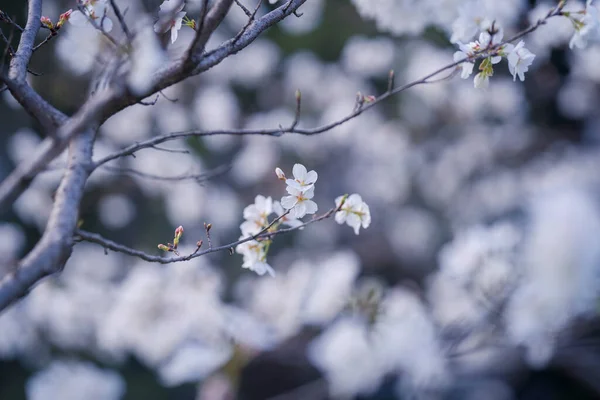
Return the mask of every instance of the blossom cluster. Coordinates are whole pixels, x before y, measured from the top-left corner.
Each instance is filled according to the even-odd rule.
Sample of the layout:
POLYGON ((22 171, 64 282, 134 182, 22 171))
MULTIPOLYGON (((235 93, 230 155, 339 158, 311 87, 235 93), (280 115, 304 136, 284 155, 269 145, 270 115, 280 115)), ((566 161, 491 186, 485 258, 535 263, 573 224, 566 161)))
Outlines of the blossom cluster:
MULTIPOLYGON (((240 227, 241 233, 240 240, 251 239, 240 244, 236 247, 236 252, 243 255, 243 262, 242 267, 254 271, 260 275, 267 273, 274 277, 274 270, 267 262, 267 255, 272 241, 270 233, 274 233, 282 225, 286 225, 291 228, 303 229, 303 222, 299 220, 309 214, 315 214, 318 209, 317 204, 312 200, 318 175, 314 170, 309 171, 303 164, 295 164, 292 171, 293 178, 287 178, 284 172, 278 167, 275 171, 278 179, 285 181, 288 195, 282 197, 280 201, 275 201, 270 197, 257 195, 254 203, 246 207, 243 212, 244 220, 240 227), (278 216, 269 222, 269 217, 274 213, 278 216)), ((340 224, 347 223, 358 235, 360 227, 367 228, 371 222, 370 208, 358 194, 339 196, 335 201, 336 209, 335 220, 340 224)))
POLYGON ((508 61, 509 70, 513 77, 513 81, 518 76, 521 81, 525 81, 524 73, 527 72, 535 57, 536 56, 524 47, 524 42, 520 41, 516 46, 509 43, 502 43, 503 35, 503 29, 492 24, 490 28, 480 34, 478 40, 465 44, 458 42, 460 50, 454 53, 454 62, 465 61, 460 65, 462 70, 461 75, 462 79, 466 79, 472 74, 475 64, 475 60, 478 56, 485 55, 479 66, 480 72, 474 77, 474 86, 477 88, 485 88, 489 86, 489 79, 493 74, 493 65, 498 64, 505 56, 508 61))

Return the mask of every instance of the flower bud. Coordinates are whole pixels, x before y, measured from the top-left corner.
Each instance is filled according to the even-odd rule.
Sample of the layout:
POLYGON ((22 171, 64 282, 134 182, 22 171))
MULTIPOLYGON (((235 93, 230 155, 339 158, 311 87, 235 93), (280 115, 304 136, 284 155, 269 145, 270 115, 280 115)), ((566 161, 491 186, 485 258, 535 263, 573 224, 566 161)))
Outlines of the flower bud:
POLYGON ((202 240, 198 240, 196 244, 197 248, 200 248, 202 246, 203 242, 202 240))
POLYGON ((183 227, 182 226, 178 226, 180 227, 176 228, 175 233, 175 237, 180 238, 182 235, 184 231, 183 227))
POLYGON ((283 171, 278 167, 275 170, 276 176, 277 174, 278 179, 285 181, 286 179, 286 177, 283 171))
POLYGON ((59 28, 67 21, 68 21, 73 11, 74 10, 70 9, 64 13, 60 15, 59 20, 57 23, 57 28, 59 28))
POLYGON ((209 232, 212 227, 212 224, 210 223, 206 224, 208 223, 204 223, 204 227, 207 233, 209 232))
POLYGON ((159 244, 158 247, 160 250, 165 251, 170 251, 169 247, 167 247, 167 246, 163 244, 159 244))
POLYGON ((53 23, 52 22, 48 17, 42 16, 40 19, 41 24, 49 29, 53 29, 54 27, 53 23))

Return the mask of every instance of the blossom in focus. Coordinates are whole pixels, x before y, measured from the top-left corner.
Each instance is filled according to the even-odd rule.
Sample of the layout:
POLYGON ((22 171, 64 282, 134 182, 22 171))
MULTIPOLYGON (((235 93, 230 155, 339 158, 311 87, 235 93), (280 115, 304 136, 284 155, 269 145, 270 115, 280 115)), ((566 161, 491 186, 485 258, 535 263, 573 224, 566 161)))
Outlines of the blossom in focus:
POLYGON ((516 80, 516 76, 518 75, 520 80, 523 81, 525 80, 524 73, 527 72, 529 67, 532 63, 535 57, 536 56, 524 47, 524 42, 520 41, 516 46, 508 45, 506 47, 509 53, 507 57, 509 65, 509 71, 513 76, 513 80, 516 80))
MULTIPOLYGON (((476 45, 476 42, 472 42, 467 44, 458 43, 460 50, 455 52, 453 57, 455 62, 458 62, 466 59, 474 55, 476 45)), ((474 66, 474 62, 464 61, 460 66, 462 70, 461 75, 461 79, 467 79, 472 73, 474 66)))
POLYGON ((575 47, 579 48, 583 48, 587 47, 588 42, 590 39, 594 39, 600 37, 600 22, 598 10, 592 3, 593 0, 587 0, 585 10, 580 14, 570 12, 569 17, 575 29, 575 32, 569 43, 571 49, 575 47))
POLYGON ((314 214, 318 209, 317 204, 311 200, 314 195, 314 186, 305 191, 299 190, 289 185, 286 189, 290 196, 284 196, 281 200, 281 206, 287 210, 291 210, 290 216, 295 219, 303 218, 306 214, 314 214))
POLYGON ((154 31, 157 33, 164 33, 168 30, 171 30, 171 43, 174 43, 178 37, 178 31, 181 29, 186 12, 182 11, 185 5, 184 2, 175 0, 166 0, 161 4, 159 14, 160 16, 158 21, 154 25, 154 31))
POLYGON ((318 174, 314 170, 308 171, 304 165, 300 164, 295 164, 292 171, 295 179, 287 179, 286 182, 287 185, 299 191, 305 192, 313 187, 318 178, 318 174))
POLYGON ((68 18, 69 22, 75 26, 83 26, 91 22, 96 26, 101 28, 105 32, 109 32, 112 30, 113 24, 111 20, 105 15, 108 11, 107 0, 78 0, 78 4, 81 9, 73 11, 68 18))
MULTIPOLYGON (((371 218, 369 206, 363 201, 360 195, 356 194, 352 194, 346 198, 340 210, 335 215, 335 219, 338 224, 343 224, 344 222, 354 229, 355 234, 358 235, 361 226, 366 229, 371 224, 371 218)), ((340 207, 340 205, 345 196, 341 196, 335 199, 336 207, 340 207)))
POLYGON ((268 216, 273 213, 273 202, 271 197, 265 197, 261 195, 257 195, 255 198, 255 203, 248 206, 244 209, 243 214, 245 220, 240 227, 243 235, 248 236, 257 234, 263 228, 268 225, 268 216))
MULTIPOLYGON (((274 277, 275 273, 273 269, 266 261, 266 243, 253 240, 238 245, 236 248, 236 252, 243 255, 243 262, 242 267, 253 271, 262 276, 266 273, 274 277)), ((241 237, 242 240, 245 237, 241 237)))
MULTIPOLYGON (((298 227, 298 226, 302 225, 302 221, 299 220, 295 218, 293 218, 289 215, 284 215, 280 220, 280 222, 284 225, 286 225, 292 228, 298 227)), ((286 211, 278 201, 273 202, 273 209, 276 214, 280 217, 284 214, 285 214, 285 210, 286 211)))

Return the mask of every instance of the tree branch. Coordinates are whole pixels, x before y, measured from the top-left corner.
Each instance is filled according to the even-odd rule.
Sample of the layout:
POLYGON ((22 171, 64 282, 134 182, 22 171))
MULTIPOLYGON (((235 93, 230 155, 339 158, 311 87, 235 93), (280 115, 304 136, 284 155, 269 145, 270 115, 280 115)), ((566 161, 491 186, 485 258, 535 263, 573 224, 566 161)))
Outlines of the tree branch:
POLYGON ((19 298, 27 294, 31 287, 41 279, 61 270, 71 253, 73 245, 73 233, 77 223, 79 205, 83 194, 83 190, 89 174, 88 165, 91 160, 95 129, 88 128, 72 141, 69 150, 69 161, 67 170, 58 188, 53 208, 45 231, 41 239, 34 248, 18 265, 14 272, 9 273, 0 280, 0 310, 4 309, 19 298))
POLYGON ((233 0, 218 0, 210 9, 206 14, 205 10, 208 5, 208 1, 203 1, 203 5, 201 19, 196 35, 188 51, 188 57, 193 60, 194 57, 198 54, 202 54, 206 44, 212 34, 224 19, 232 4, 233 4, 233 0))
POLYGON ((24 82, 26 77, 28 64, 32 54, 37 33, 40 28, 41 24, 40 20, 41 16, 42 2, 41 0, 29 0, 28 5, 28 16, 26 25, 22 33, 18 47, 10 63, 9 74, 9 78, 18 82, 24 82))
POLYGON ((269 228, 286 214, 284 214, 276 219, 259 233, 236 241, 225 245, 214 247, 201 251, 197 250, 189 255, 174 257, 165 257, 152 255, 142 251, 131 248, 108 239, 98 234, 79 229, 75 231, 76 239, 98 244, 102 246, 106 249, 136 257, 149 262, 154 262, 164 264, 186 261, 208 254, 223 251, 229 251, 237 245, 253 240, 270 238, 282 234, 288 233, 305 227, 314 223, 331 217, 335 212, 339 210, 339 207, 334 207, 325 213, 306 222, 299 226, 281 229, 273 232, 268 232, 269 228))
POLYGON ((42 127, 47 135, 54 136, 56 129, 66 121, 68 117, 51 105, 45 100, 28 84, 26 80, 21 82, 8 79, 3 79, 0 76, 0 81, 4 82, 11 94, 31 117, 35 119, 42 127))

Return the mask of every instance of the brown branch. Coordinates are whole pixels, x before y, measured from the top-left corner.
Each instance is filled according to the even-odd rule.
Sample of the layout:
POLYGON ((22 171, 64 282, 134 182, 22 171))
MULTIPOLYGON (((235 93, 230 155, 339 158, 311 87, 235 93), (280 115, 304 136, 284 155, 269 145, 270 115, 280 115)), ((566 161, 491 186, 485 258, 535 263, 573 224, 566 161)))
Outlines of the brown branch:
POLYGON ((149 262, 154 262, 162 264, 166 264, 191 260, 191 259, 205 255, 221 251, 228 251, 238 245, 249 241, 270 238, 282 234, 288 233, 305 227, 314 223, 331 217, 340 208, 336 207, 331 209, 327 212, 306 222, 299 226, 282 229, 272 232, 268 232, 275 222, 279 221, 285 214, 277 218, 268 226, 255 235, 238 240, 225 245, 214 247, 201 251, 196 251, 188 255, 175 257, 165 257, 152 255, 142 251, 131 248, 108 239, 98 234, 79 229, 74 232, 76 236, 75 240, 91 242, 101 245, 106 249, 136 257, 149 262))

